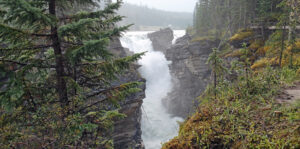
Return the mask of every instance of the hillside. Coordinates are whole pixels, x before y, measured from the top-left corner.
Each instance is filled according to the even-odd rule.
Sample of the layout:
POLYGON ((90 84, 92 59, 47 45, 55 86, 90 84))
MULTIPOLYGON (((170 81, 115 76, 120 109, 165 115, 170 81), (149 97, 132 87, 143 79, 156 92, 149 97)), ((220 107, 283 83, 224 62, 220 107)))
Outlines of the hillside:
MULTIPOLYGON (((208 62, 212 70, 212 75, 216 71, 217 80, 215 87, 213 81, 208 85, 206 89, 196 100, 201 103, 191 115, 181 125, 178 136, 174 138, 169 142, 163 145, 163 149, 191 149, 213 148, 213 149, 224 148, 244 149, 249 148, 299 148, 300 129, 299 104, 299 67, 290 68, 284 59, 283 68, 274 67, 278 61, 277 55, 272 55, 273 50, 267 50, 257 58, 259 53, 257 49, 267 49, 269 45, 275 44, 272 40, 272 36, 266 41, 267 45, 262 44, 258 45, 257 32, 246 30, 253 33, 243 37, 244 31, 239 32, 232 37, 220 51, 214 50, 208 58, 208 62), (246 43, 243 47, 234 47, 232 44, 240 45, 246 43), (270 61, 275 58, 274 62, 270 61)), ((193 44, 202 47, 210 43, 208 39, 188 40, 189 45, 193 44)), ((299 59, 299 55, 294 55, 295 64, 299 59)), ((178 102, 174 99, 171 103, 178 102)), ((208 55, 202 54, 198 57, 208 55)), ((192 61, 188 59, 183 59, 187 61, 192 61)), ((203 52, 204 48, 199 50, 203 52)))
POLYGON ((192 25, 192 21, 193 17, 192 13, 178 12, 172 12, 164 11, 156 9, 149 8, 146 6, 141 6, 125 3, 118 11, 121 15, 126 17, 124 20, 119 23, 119 25, 126 25, 134 23, 135 25, 130 29, 133 30, 148 30, 166 27, 170 26, 174 29, 185 29, 190 25, 192 25))
MULTIPOLYGON (((300 147, 300 112, 299 91, 300 63, 300 36, 298 27, 300 18, 300 3, 296 0, 287 1, 277 0, 246 1, 232 0, 225 1, 217 0, 199 0, 196 6, 193 28, 189 28, 187 37, 177 40, 178 44, 169 51, 174 59, 172 65, 177 66, 172 68, 181 82, 195 82, 195 79, 191 80, 185 74, 203 79, 209 79, 205 90, 197 97, 193 94, 185 94, 192 89, 179 93, 182 97, 170 99, 169 103, 183 105, 192 97, 197 98, 192 103, 201 103, 195 106, 195 112, 190 112, 186 120, 181 124, 178 136, 163 145, 163 149, 201 149, 205 148, 214 149, 227 149, 270 148, 295 149, 300 147), (210 70, 206 77, 202 77, 206 67, 210 70), (186 69, 181 68, 186 65, 186 69), (202 49, 199 47, 208 47, 202 49), (186 71, 190 73, 181 73, 186 71)), ((177 115, 179 110, 173 110, 177 115)), ((189 84, 189 88, 196 87, 189 84)))

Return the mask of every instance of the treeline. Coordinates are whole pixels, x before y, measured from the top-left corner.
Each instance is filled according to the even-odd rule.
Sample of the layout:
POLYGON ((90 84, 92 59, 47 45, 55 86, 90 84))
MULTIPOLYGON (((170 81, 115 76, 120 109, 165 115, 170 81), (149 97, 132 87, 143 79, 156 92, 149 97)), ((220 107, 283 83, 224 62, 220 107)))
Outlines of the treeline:
POLYGON ((280 26, 287 25, 291 26, 290 32, 294 32, 295 28, 295 24, 299 23, 299 20, 297 20, 299 13, 300 4, 299 0, 199 0, 195 7, 194 16, 194 20, 193 25, 195 30, 198 35, 209 35, 213 34, 217 37, 221 37, 220 36, 224 30, 229 30, 230 36, 240 29, 251 28, 249 27, 256 26, 267 27, 271 25, 282 25, 280 26))
POLYGON ((166 27, 171 26, 175 29, 184 29, 188 27, 190 25, 192 25, 192 21, 193 17, 192 13, 178 12, 171 12, 149 8, 145 6, 141 6, 125 3, 119 10, 118 12, 123 16, 125 16, 124 20, 119 23, 121 25, 130 24, 134 23, 134 26, 130 28, 134 30, 138 30, 142 27, 145 26, 149 26, 166 27))

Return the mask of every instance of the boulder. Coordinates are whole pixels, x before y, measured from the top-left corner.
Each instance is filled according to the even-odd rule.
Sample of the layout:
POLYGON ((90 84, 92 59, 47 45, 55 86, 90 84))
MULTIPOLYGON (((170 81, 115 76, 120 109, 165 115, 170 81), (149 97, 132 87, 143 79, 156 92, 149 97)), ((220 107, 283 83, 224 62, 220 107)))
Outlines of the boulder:
POLYGON ((172 46, 172 42, 174 38, 173 31, 172 29, 168 28, 164 29, 162 29, 158 31, 148 34, 148 38, 152 41, 153 49, 156 51, 160 51, 164 53, 165 54, 167 49, 171 47, 172 46))

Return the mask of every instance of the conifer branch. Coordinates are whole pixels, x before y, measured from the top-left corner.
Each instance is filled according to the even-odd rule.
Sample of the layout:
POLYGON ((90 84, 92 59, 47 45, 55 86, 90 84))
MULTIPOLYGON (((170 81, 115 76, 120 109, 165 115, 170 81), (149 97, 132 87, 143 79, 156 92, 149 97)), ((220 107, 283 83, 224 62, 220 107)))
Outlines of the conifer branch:
POLYGON ((8 48, 0 48, 0 51, 4 51, 15 50, 32 50, 41 49, 50 48, 54 45, 36 45, 38 46, 34 46, 30 47, 31 46, 26 47, 22 47, 8 48))
POLYGON ((93 12, 89 12, 83 11, 78 13, 74 15, 64 16, 65 17, 60 17, 59 20, 74 20, 72 19, 76 20, 90 18, 99 18, 103 17, 107 19, 109 15, 110 17, 112 13, 115 13, 115 9, 116 10, 120 7, 122 2, 116 2, 118 3, 111 4, 103 10, 101 10, 93 12))
POLYGON ((31 33, 28 31, 12 27, 7 25, 1 24, 0 23, 0 28, 1 34, 0 32, 0 37, 4 37, 8 35, 17 36, 18 34, 22 34, 24 36, 29 36, 44 37, 50 37, 53 35, 51 34, 45 34, 31 33))
POLYGON ((11 60, 1 59, 0 57, 0 62, 6 63, 10 63, 22 66, 27 66, 32 65, 33 67, 42 68, 55 68, 55 66, 54 65, 44 66, 39 64, 31 63, 27 63, 11 60))
POLYGON ((9 20, 17 20, 19 24, 30 23, 37 22, 38 20, 40 24, 41 23, 45 25, 55 26, 56 22, 53 17, 50 16, 45 14, 42 9, 35 7, 32 6, 28 1, 24 0, 2 0, 0 4, 0 5, 4 7, 8 7, 10 10, 7 12, 13 11, 18 14, 10 16, 9 20), (22 20, 19 19, 22 18, 22 20))

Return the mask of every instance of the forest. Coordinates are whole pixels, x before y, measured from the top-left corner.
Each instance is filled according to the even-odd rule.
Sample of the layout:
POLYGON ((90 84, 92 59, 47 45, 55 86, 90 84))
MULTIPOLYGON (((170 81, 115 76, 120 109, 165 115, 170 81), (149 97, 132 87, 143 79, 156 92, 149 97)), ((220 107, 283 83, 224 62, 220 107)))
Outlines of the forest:
MULTIPOLYGON (((134 99, 140 93, 145 92, 145 82, 137 72, 140 66, 136 63, 148 52, 125 54, 120 51, 111 50, 114 45, 133 24, 166 26, 173 23, 175 28, 186 28, 186 36, 191 39, 183 45, 187 47, 195 43, 203 44, 216 43, 206 50, 210 55, 204 58, 209 69, 210 77, 202 79, 210 80, 206 90, 195 99, 199 103, 180 125, 178 135, 166 142, 161 143, 163 149, 223 149, 270 148, 295 149, 300 148, 300 63, 300 0, 197 0, 193 15, 193 23, 187 13, 169 13, 154 9, 138 8, 128 5, 129 10, 140 9, 147 13, 133 12, 138 17, 121 22, 125 18, 122 9, 123 2, 119 0, 115 2, 96 0, 0 0, 0 149, 53 149, 59 148, 76 149, 95 148, 99 149, 126 148, 145 149, 142 145, 123 146, 115 147, 119 135, 115 128, 117 124, 119 129, 126 129, 124 118, 141 120, 139 116, 131 117, 121 112, 122 108, 127 106, 127 98, 134 99), (291 89, 295 96, 291 97, 291 89)), ((129 111, 135 114, 142 111, 141 107, 137 112, 130 108, 129 111)), ((136 124, 127 124, 135 128, 142 129, 136 124)), ((140 138, 142 132, 136 131, 140 138)), ((125 138, 130 141, 137 138, 136 138, 125 138)), ((130 100, 134 105, 136 101, 130 100)))

